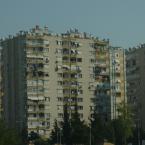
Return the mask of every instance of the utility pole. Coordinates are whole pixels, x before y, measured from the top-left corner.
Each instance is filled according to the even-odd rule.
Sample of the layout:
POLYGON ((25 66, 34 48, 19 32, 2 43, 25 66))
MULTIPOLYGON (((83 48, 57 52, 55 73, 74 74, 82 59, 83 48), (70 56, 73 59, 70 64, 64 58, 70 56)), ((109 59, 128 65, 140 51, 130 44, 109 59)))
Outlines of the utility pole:
POLYGON ((59 136, 58 129, 57 130, 57 144, 59 143, 58 139, 59 141, 59 136))
POLYGON ((93 144, 92 143, 92 139, 91 141, 92 136, 91 129, 91 122, 90 124, 90 140, 89 145, 93 144))
POLYGON ((138 131, 138 145, 140 145, 140 128, 139 121, 139 117, 137 121, 138 131))
POLYGON ((61 145, 61 127, 60 129, 60 145, 61 145))

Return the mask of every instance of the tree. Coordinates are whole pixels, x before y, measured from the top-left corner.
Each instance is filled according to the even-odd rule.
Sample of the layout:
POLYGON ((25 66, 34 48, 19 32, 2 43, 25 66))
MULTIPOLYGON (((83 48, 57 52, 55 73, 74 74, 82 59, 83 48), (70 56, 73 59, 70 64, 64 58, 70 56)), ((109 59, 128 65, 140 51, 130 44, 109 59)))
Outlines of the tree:
POLYGON ((104 123, 99 114, 96 113, 96 110, 94 110, 93 116, 90 121, 91 121, 91 136, 92 144, 97 145, 99 145, 103 144, 105 136, 105 128, 104 123))
POLYGON ((83 122, 85 121, 81 121, 79 115, 77 108, 77 105, 75 105, 75 111, 72 115, 71 124, 72 132, 71 137, 72 135, 72 143, 75 144, 88 144, 89 136, 88 131, 89 133, 89 129, 88 126, 83 122))
POLYGON ((50 144, 54 144, 58 143, 58 141, 59 135, 58 137, 59 134, 58 133, 60 132, 60 128, 58 126, 57 120, 55 120, 53 129, 50 135, 50 139, 49 140, 50 144))
POLYGON ((39 134, 33 131, 31 131, 29 135, 29 140, 33 141, 40 138, 39 134))
POLYGON ((124 102, 123 102, 119 104, 118 107, 118 118, 113 120, 112 123, 114 128, 115 138, 115 143, 118 145, 122 145, 122 144, 126 145, 127 141, 127 139, 133 135, 133 127, 132 114, 128 105, 124 102))
POLYGON ((4 122, 5 121, 0 120, 0 145, 17 145, 21 144, 21 138, 18 134, 18 132, 14 129, 10 129, 7 127, 6 126, 4 122))
POLYGON ((23 145, 26 145, 28 141, 28 133, 27 128, 23 128, 21 134, 22 141, 23 145))
POLYGON ((37 139, 34 141, 34 143, 36 145, 48 145, 46 141, 41 138, 37 139))
POLYGON ((108 121, 105 125, 104 129, 105 127, 104 137, 108 142, 113 143, 115 142, 115 136, 114 129, 112 121, 108 121))
POLYGON ((71 123, 69 117, 68 111, 68 107, 66 103, 64 106, 64 116, 62 124, 62 140, 63 144, 71 145, 72 144, 71 135, 71 123))

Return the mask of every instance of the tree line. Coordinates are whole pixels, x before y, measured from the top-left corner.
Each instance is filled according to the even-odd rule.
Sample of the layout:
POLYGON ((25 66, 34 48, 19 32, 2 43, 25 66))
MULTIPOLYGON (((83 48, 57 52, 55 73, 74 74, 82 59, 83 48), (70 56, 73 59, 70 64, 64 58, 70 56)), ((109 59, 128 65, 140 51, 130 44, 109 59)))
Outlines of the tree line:
POLYGON ((107 141, 115 144, 116 145, 126 145, 128 140, 132 138, 133 136, 133 125, 132 114, 127 105, 123 102, 118 107, 118 117, 112 120, 106 122, 105 120, 100 117, 100 114, 98 114, 96 108, 94 111, 91 118, 89 119, 91 123, 87 124, 85 122, 80 119, 79 114, 77 110, 77 106, 76 105, 75 110, 70 120, 69 115, 67 111, 67 106, 64 106, 64 116, 63 121, 61 125, 58 125, 57 120, 55 120, 54 127, 52 131, 49 139, 49 143, 52 144, 56 144, 77 145, 103 145, 104 141, 107 140, 107 141))
POLYGON ((136 131, 137 131, 135 127, 134 126, 133 118, 132 117, 132 113, 127 105, 123 102, 118 107, 118 117, 112 120, 108 121, 104 121, 97 112, 95 108, 92 116, 89 120, 89 124, 82 120, 81 121, 77 108, 77 104, 75 107, 74 111, 71 115, 71 119, 68 110, 68 106, 64 104, 64 113, 63 120, 59 125, 57 120, 54 121, 54 126, 52 131, 51 132, 49 139, 45 140, 40 137, 37 133, 33 132, 31 132, 28 136, 26 128, 23 130, 21 134, 17 132, 17 131, 13 129, 9 129, 4 123, 3 121, 0 121, 0 145, 27 145, 30 140, 36 145, 51 145, 55 144, 76 145, 103 145, 104 141, 106 140, 111 143, 113 143, 116 145, 126 145, 130 141, 134 143, 134 145, 138 145, 138 139, 135 137, 137 136, 136 131))

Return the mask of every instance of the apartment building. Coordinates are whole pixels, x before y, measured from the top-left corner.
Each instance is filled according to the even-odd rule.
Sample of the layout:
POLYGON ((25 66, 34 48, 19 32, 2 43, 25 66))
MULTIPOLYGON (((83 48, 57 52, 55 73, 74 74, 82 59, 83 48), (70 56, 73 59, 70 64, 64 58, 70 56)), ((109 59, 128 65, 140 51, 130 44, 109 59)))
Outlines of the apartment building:
POLYGON ((3 47, 2 54, 2 62, 3 60, 2 71, 3 76, 2 80, 4 91, 3 97, 4 117, 10 127, 17 127, 20 129, 27 127, 29 132, 34 131, 41 135, 48 136, 53 126, 55 118, 60 124, 63 119, 63 113, 64 105, 67 104, 70 118, 76 106, 77 105, 80 118, 88 122, 95 107, 97 107, 99 113, 105 117, 106 121, 113 118, 112 114, 115 109, 113 105, 122 101, 125 97, 125 92, 124 53, 123 49, 110 48, 108 40, 100 40, 85 33, 81 33, 76 30, 71 30, 63 34, 50 34, 47 27, 43 29, 36 25, 36 27, 27 32, 21 31, 15 36, 10 36, 1 42, 1 46, 3 47))
POLYGON ((139 126, 140 124, 145 131, 145 118, 144 114, 145 106, 145 90, 145 69, 145 44, 143 44, 135 48, 131 48, 126 51, 126 58, 127 68, 126 66, 127 74, 127 90, 128 104, 131 105, 133 109, 135 122, 136 122, 139 126))
POLYGON ((127 103, 126 88, 126 61, 125 50, 123 48, 117 47, 112 47, 110 50, 110 78, 111 90, 110 88, 111 94, 111 118, 114 119, 118 116, 117 108, 120 103, 122 102, 127 103))
POLYGON ((96 50, 96 65, 95 72, 97 87, 95 91, 97 102, 97 108, 98 112, 104 119, 104 120, 108 121, 108 120, 117 118, 118 114, 117 110, 117 106, 122 102, 126 102, 126 83, 125 56, 125 52, 123 48, 115 47, 109 47, 109 49, 105 47, 100 47, 98 46, 96 50))

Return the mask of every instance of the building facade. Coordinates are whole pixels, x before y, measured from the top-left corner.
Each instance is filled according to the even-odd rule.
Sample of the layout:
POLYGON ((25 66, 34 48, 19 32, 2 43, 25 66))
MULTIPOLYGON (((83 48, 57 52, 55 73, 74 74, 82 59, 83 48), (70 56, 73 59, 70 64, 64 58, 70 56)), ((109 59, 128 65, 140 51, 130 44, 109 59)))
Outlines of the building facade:
POLYGON ((98 108, 97 109, 99 114, 107 121, 109 120, 107 119, 113 119, 117 118, 118 114, 117 109, 118 105, 122 102, 126 102, 126 76, 125 57, 125 52, 123 48, 115 47, 109 47, 109 49, 104 47, 98 48, 100 47, 97 47, 96 52, 96 74, 95 72, 97 86, 96 91, 96 98, 98 102, 97 105, 98 108))
POLYGON ((2 80, 4 91, 3 97, 4 117, 10 127, 17 127, 21 129, 27 126, 28 132, 35 131, 41 135, 48 136, 53 126, 55 118, 60 124, 63 119, 64 106, 66 103, 68 107, 67 109, 71 117, 76 105, 77 105, 80 118, 88 122, 95 107, 97 107, 98 113, 105 117, 106 121, 113 118, 114 104, 121 102, 125 97, 125 88, 124 57, 124 49, 116 49, 109 46, 109 40, 99 40, 85 33, 81 33, 76 30, 71 30, 61 35, 49 33, 47 26, 44 29, 37 27, 30 30, 32 31, 26 32, 22 31, 15 36, 10 36, 1 42, 3 48, 2 55, 3 64, 2 67, 2 80), (113 65, 113 61, 115 62, 115 66, 113 65), (113 54, 117 57, 112 57, 113 54), (118 84, 116 89, 116 84, 118 84))
POLYGON ((110 88, 111 94, 111 119, 115 119, 118 115, 117 109, 118 105, 122 102, 127 103, 126 88, 126 61, 125 50, 123 48, 117 47, 112 47, 110 50, 110 78, 111 90, 110 88))
POLYGON ((138 47, 131 48, 126 51, 126 56, 127 68, 126 66, 127 72, 127 90, 128 104, 133 108, 134 116, 134 120, 136 123, 137 124, 145 130, 145 118, 144 114, 145 106, 145 90, 145 74, 144 76, 145 68, 145 63, 144 65, 145 59, 145 45, 143 44, 138 47))

